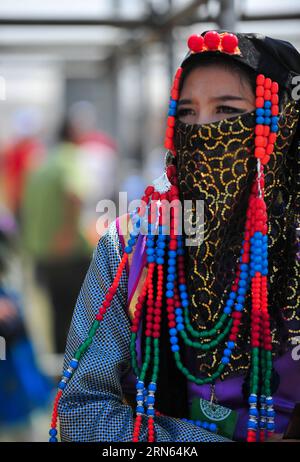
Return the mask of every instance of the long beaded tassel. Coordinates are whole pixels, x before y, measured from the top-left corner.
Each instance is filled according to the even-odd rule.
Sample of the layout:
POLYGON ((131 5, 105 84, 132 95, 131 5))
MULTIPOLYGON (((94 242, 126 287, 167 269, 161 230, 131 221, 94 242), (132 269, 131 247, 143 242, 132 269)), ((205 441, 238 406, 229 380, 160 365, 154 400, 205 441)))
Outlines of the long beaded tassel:
POLYGON ((273 409, 273 400, 271 394, 271 387, 270 383, 272 371, 272 343, 270 327, 270 320, 268 310, 268 289, 267 284, 268 262, 267 213, 263 193, 264 176, 262 172, 258 176, 258 182, 253 186, 248 209, 246 227, 249 231, 250 237, 250 265, 251 287, 251 363, 250 382, 249 411, 247 442, 263 441, 265 437, 265 432, 267 429, 268 435, 274 431, 274 421, 275 413, 273 409), (261 195, 256 192, 260 188, 261 195))
MULTIPOLYGON (((146 190, 147 196, 151 195, 151 203, 148 212, 148 233, 146 237, 146 248, 148 272, 142 291, 135 308, 134 317, 132 325, 131 350, 132 363, 137 377, 137 400, 136 415, 133 434, 133 442, 139 441, 142 418, 143 413, 147 417, 148 437, 148 442, 155 442, 154 419, 156 412, 154 408, 156 385, 159 369, 159 341, 161 325, 161 313, 164 291, 164 275, 163 266, 165 261, 166 249, 169 260, 175 257, 175 253, 174 248, 176 240, 174 227, 170 227, 170 234, 166 234, 167 212, 161 204, 166 204, 172 197, 172 188, 170 192, 161 194, 149 186, 146 190), (135 345, 137 334, 141 320, 141 314, 145 303, 146 315, 145 338, 146 336, 145 355, 141 368, 137 365, 137 357, 135 345), (153 357, 153 368, 150 383, 146 386, 145 381, 146 373, 149 367, 151 357, 153 357), (153 283, 155 272, 157 276, 157 285, 155 289, 153 283), (156 240, 154 233, 158 229, 158 234, 156 240)), ((143 197, 143 201, 149 202, 147 197, 143 197)))
POLYGON ((268 308, 268 230, 267 209, 264 198, 264 167, 268 162, 273 151, 278 129, 278 84, 260 73, 256 81, 256 105, 255 154, 257 161, 258 174, 251 193, 247 215, 247 228, 250 234, 250 265, 252 309, 251 316, 251 364, 248 429, 247 442, 263 441, 275 431, 275 412, 273 406, 273 399, 271 394, 272 358, 272 341, 268 308))

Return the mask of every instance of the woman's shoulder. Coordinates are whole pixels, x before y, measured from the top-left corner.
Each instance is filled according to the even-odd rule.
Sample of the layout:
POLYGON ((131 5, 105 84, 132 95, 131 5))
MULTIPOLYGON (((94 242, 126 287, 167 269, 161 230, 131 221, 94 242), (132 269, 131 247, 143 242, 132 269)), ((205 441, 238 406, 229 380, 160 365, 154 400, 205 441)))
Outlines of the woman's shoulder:
MULTIPOLYGON (((115 219, 111 221, 104 232, 100 236, 97 244, 94 250, 93 255, 94 258, 104 257, 109 260, 120 260, 123 256, 125 247, 130 234, 130 215, 126 213, 116 217, 115 219)), ((131 256, 129 254, 129 261, 131 256)))
POLYGON ((124 214, 117 217, 109 222, 105 229, 101 231, 95 251, 100 247, 107 246, 118 243, 123 249, 123 244, 126 240, 127 236, 129 236, 129 232, 127 231, 129 219, 129 214, 124 214))

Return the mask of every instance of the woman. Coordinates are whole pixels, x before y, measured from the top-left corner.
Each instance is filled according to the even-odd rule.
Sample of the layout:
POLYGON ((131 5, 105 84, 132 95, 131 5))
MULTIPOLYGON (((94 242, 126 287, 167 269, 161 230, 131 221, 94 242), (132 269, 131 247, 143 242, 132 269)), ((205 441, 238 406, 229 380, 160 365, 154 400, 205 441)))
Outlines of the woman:
POLYGON ((68 339, 64 373, 55 402, 49 440, 57 441, 56 418, 59 414, 62 441, 195 441, 260 440, 285 431, 294 405, 300 398, 300 363, 292 360, 291 347, 300 330, 299 283, 299 263, 296 257, 296 230, 299 214, 299 102, 292 100, 293 77, 300 72, 300 56, 291 44, 259 35, 209 31, 188 39, 189 51, 175 77, 171 93, 165 146, 168 150, 165 173, 146 189, 140 206, 134 214, 119 217, 99 242, 77 302, 68 339), (199 201, 204 201, 204 214, 199 212, 199 201), (129 218, 131 233, 124 236, 129 218), (181 205, 184 209, 184 218, 180 214, 181 205))

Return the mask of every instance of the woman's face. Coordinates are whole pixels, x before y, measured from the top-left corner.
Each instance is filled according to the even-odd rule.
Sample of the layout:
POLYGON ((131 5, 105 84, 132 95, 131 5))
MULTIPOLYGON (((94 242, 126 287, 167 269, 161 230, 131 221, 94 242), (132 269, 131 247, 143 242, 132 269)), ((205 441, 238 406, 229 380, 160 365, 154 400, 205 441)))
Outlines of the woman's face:
POLYGON ((185 79, 178 103, 177 115, 180 121, 189 124, 205 124, 218 121, 222 119, 232 117, 246 112, 250 112, 255 109, 255 96, 249 82, 237 73, 217 65, 211 65, 203 68, 199 67, 191 71, 185 79))

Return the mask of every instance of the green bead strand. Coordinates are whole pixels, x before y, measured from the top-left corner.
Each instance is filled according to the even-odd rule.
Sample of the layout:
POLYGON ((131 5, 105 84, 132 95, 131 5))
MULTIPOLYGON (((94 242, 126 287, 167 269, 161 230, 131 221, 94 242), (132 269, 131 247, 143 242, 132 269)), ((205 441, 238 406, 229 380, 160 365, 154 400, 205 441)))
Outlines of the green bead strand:
POLYGON ((270 396, 271 394, 271 382, 273 363, 272 356, 272 352, 270 351, 263 350, 262 355, 262 356, 264 363, 263 385, 263 387, 265 396, 270 396))
POLYGON ((136 342, 137 334, 135 333, 131 333, 130 347, 131 359, 131 363, 135 374, 138 378, 140 375, 140 369, 138 366, 137 357, 136 346, 136 342))
POLYGON ((145 352, 145 356, 144 361, 142 365, 140 376, 140 380, 144 381, 145 379, 146 374, 151 358, 151 350, 147 349, 147 346, 150 346, 151 349, 151 337, 147 337, 146 339, 145 352))
POLYGON ((84 342, 83 344, 84 350, 84 352, 88 349, 91 344, 93 340, 93 338, 92 337, 88 337, 84 342))
POLYGON ((208 351, 212 349, 217 347, 230 331, 233 322, 232 318, 228 324, 224 331, 218 335, 216 339, 204 344, 194 341, 190 340, 187 336, 186 332, 183 330, 180 331, 180 334, 183 339, 185 344, 190 346, 196 348, 206 351, 208 351))
POLYGON ((260 349, 257 347, 253 348, 252 347, 251 356, 251 361, 250 382, 250 392, 254 394, 258 394, 259 376, 259 361, 260 349))
POLYGON ((189 313, 187 307, 185 307, 184 310, 184 316, 187 330, 188 330, 193 337, 198 338, 206 338, 211 337, 217 335, 218 331, 222 328, 224 323, 227 318, 228 320, 228 315, 224 313, 221 315, 220 319, 212 329, 207 331, 199 332, 194 329, 190 321, 189 317, 189 313))
POLYGON ((88 337, 93 338, 96 333, 96 331, 97 331, 100 324, 101 323, 97 320, 95 320, 92 325, 92 326, 89 331, 88 336, 88 337))
POLYGON ((78 360, 79 361, 82 355, 81 350, 79 349, 75 352, 74 357, 74 358, 78 360))
POLYGON ((84 342, 81 344, 77 350, 74 355, 74 358, 78 360, 79 361, 83 355, 87 350, 91 344, 96 333, 98 328, 99 328, 100 322, 97 320, 95 320, 92 325, 88 333, 88 335, 84 342))
POLYGON ((200 385, 212 383, 222 374, 225 368, 225 365, 221 363, 218 367, 217 371, 210 377, 205 378, 203 379, 196 377, 189 372, 187 368, 183 365, 178 351, 177 350, 174 354, 175 361, 178 368, 188 379, 198 385, 200 385))
POLYGON ((159 359, 160 361, 159 354, 159 339, 157 338, 155 338, 153 342, 154 344, 154 356, 153 363, 154 363, 152 376, 151 381, 156 383, 157 381, 159 370, 159 359))

